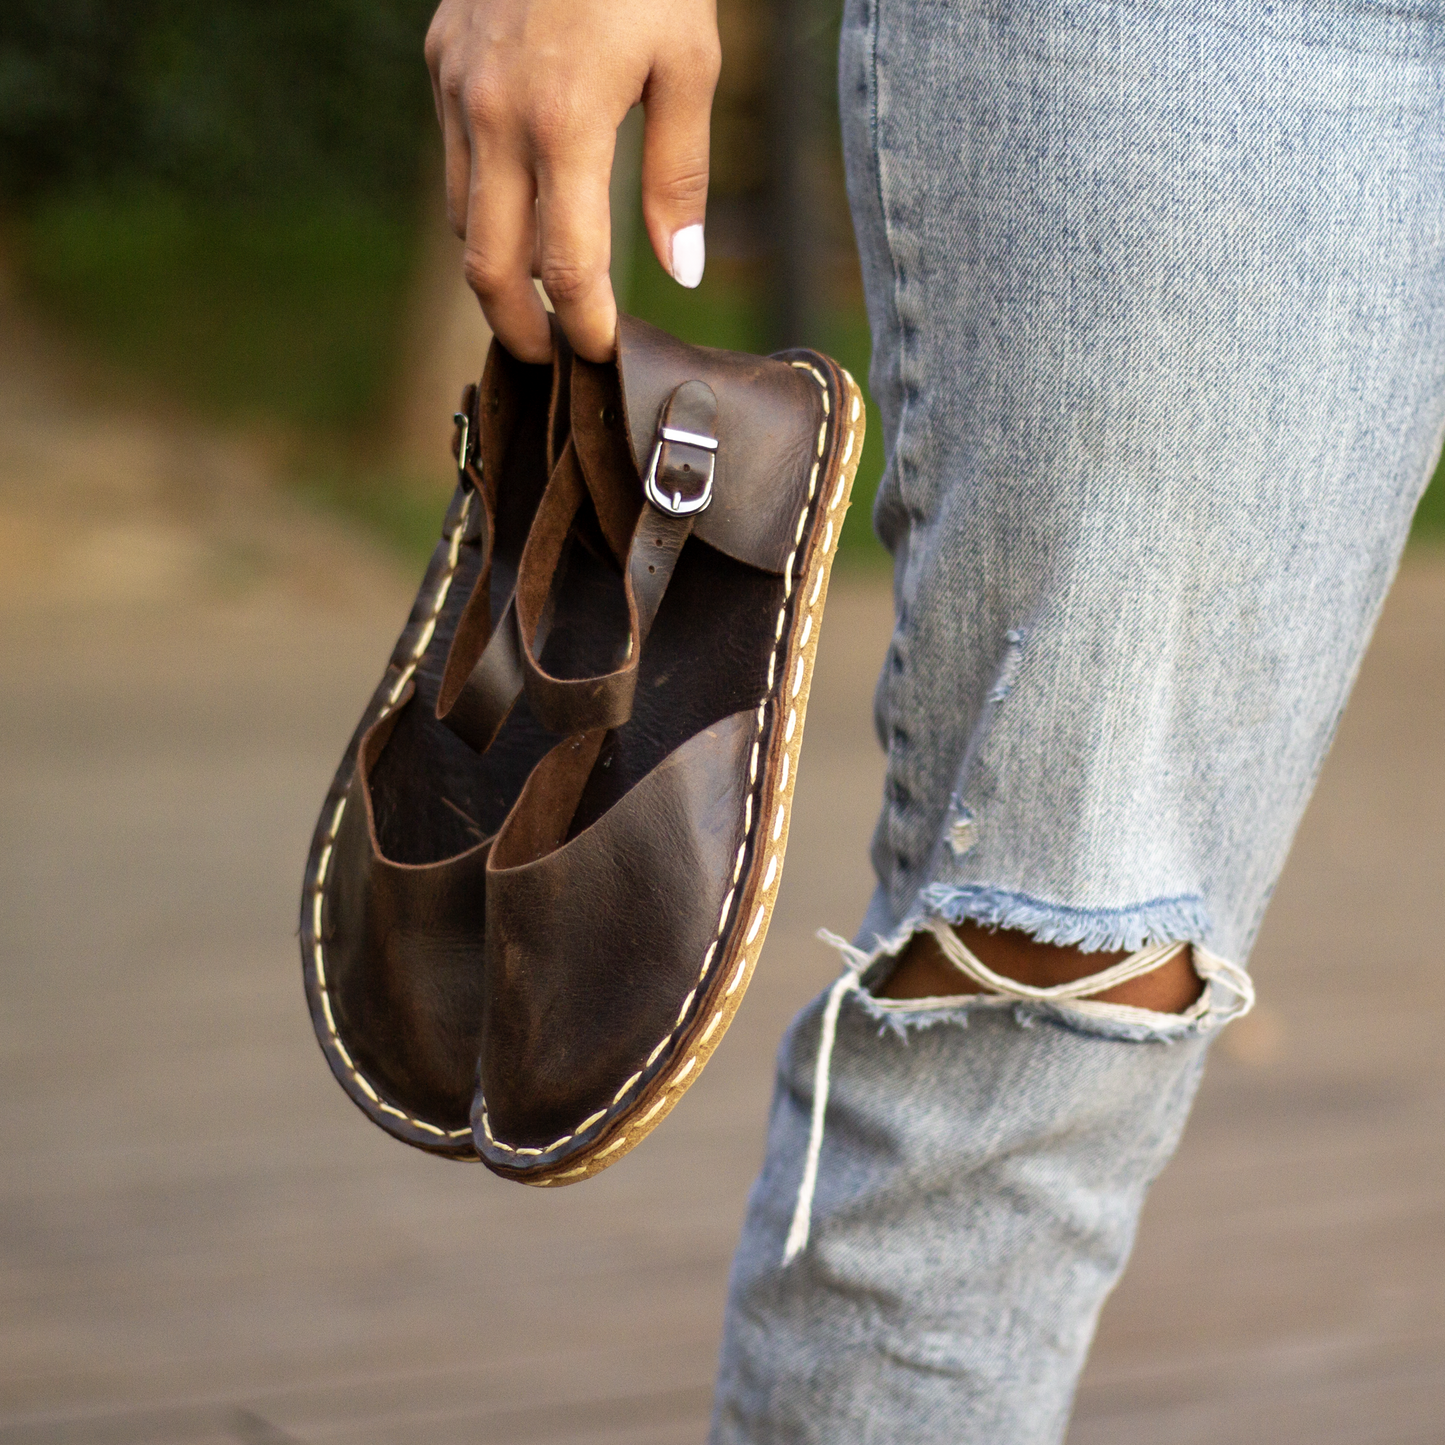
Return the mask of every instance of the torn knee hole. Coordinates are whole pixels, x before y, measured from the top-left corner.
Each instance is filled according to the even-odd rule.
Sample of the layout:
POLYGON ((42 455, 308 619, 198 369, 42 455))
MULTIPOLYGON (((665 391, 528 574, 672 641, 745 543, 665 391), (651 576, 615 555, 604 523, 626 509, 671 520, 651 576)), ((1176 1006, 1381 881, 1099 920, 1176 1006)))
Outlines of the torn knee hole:
POLYGON ((1015 930, 989 930, 969 922, 952 926, 940 919, 929 919, 914 933, 892 969, 873 989, 878 997, 891 1000, 928 999, 984 994, 1061 1003, 1086 1001, 1119 1005, 1164 1014, 1184 1013, 1200 998, 1204 985, 1195 968, 1189 943, 1159 945, 1133 953, 1083 953, 1072 947, 1045 944, 1015 930))

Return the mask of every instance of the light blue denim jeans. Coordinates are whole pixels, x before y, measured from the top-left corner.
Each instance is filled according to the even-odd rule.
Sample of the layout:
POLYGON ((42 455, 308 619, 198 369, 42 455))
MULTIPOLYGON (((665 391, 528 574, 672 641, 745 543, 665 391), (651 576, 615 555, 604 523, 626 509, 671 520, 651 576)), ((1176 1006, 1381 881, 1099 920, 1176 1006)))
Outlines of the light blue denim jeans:
POLYGON ((721 1442, 932 1442, 1043 1445, 1060 1439, 1099 1308, 1126 1261, 1144 1191, 1176 1147, 1212 1032, 1247 1003, 1246 959, 1388 586, 1445 426, 1445 5, 1223 0, 846 0, 840 90, 849 182, 874 338, 872 382, 889 458, 874 521, 895 562, 896 629, 874 702, 888 779, 872 853, 879 884, 840 984, 799 1015, 782 1044, 767 1152, 733 1269, 713 1432, 721 1442), (1210 982, 1188 1018, 1103 1010, 1066 999, 885 1003, 871 992, 906 939, 931 919, 973 920, 1096 951, 1187 940, 1210 982))

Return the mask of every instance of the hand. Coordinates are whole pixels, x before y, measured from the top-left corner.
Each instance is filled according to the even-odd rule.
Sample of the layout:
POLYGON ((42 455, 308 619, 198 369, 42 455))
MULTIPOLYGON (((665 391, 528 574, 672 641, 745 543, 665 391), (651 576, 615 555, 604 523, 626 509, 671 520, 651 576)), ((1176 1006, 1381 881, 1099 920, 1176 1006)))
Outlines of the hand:
POLYGON ((703 224, 708 178, 710 108, 721 61, 714 0, 442 0, 429 28, 425 50, 445 145, 448 216, 454 230, 466 240, 464 270, 495 334, 520 360, 545 361, 551 353, 549 324, 531 278, 538 275, 575 350, 587 360, 606 361, 615 346, 616 306, 610 283, 609 183, 617 126, 639 100, 646 108, 642 179, 644 217, 653 247, 664 268, 684 286, 696 286, 704 268, 703 224))

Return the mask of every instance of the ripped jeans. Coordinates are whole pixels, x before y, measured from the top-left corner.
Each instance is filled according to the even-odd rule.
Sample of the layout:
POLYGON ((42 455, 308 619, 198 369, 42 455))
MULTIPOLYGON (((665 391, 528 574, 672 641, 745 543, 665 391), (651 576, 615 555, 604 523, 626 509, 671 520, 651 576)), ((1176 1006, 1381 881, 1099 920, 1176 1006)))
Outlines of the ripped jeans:
POLYGON ((1212 1033, 1249 1002, 1246 960, 1394 571, 1445 425, 1445 0, 1395 7, 1358 0, 1068 0, 846 0, 839 91, 849 186, 874 342, 871 382, 888 458, 873 521, 894 559, 895 629, 874 702, 888 778, 871 854, 879 883, 838 983, 798 1017, 782 1043, 767 1151, 733 1267, 712 1438, 723 1442, 929 1442, 1046 1445, 1059 1441, 1099 1308, 1126 1260, 1145 1190, 1176 1147, 1212 1033), (874 992, 913 933, 943 920, 1009 928, 1092 952, 1189 942, 1206 992, 1189 1014, 1122 1016, 1072 996, 885 1001, 874 992))

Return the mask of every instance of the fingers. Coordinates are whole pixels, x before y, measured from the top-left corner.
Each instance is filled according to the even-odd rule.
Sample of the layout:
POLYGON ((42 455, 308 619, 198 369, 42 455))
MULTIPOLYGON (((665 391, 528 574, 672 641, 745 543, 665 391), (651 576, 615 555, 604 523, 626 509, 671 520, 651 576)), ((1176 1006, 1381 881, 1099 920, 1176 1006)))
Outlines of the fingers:
POLYGON ((463 238, 466 232, 472 164, 470 140, 459 99, 440 90, 438 105, 444 141, 444 159, 447 217, 453 233, 463 238))
POLYGON ((546 313, 531 279, 535 227, 534 184, 531 172, 517 156, 486 146, 473 130, 473 161, 466 217, 463 269, 468 283, 478 297, 491 328, 503 345, 520 360, 544 363, 552 354, 551 333, 546 313))
POLYGON ((654 68, 644 95, 646 113, 642 173, 643 210, 649 236, 659 261, 680 284, 694 288, 702 279, 705 257, 703 230, 708 185, 710 113, 720 62, 715 33, 710 38, 700 34, 696 44, 671 54, 665 64, 654 68))
POLYGON ((538 274, 574 350, 585 359, 600 362, 612 357, 616 335, 617 311, 609 274, 611 241, 609 184, 615 132, 598 135, 568 136, 562 145, 541 144, 537 164, 538 274))
POLYGON ((471 169, 471 149, 463 102, 464 71, 457 61, 457 50, 449 44, 451 40, 448 7, 442 6, 437 11, 426 37, 425 55, 431 80, 435 108, 444 143, 444 173, 448 222, 457 236, 465 236, 471 169))
POLYGON ((454 229, 466 239, 464 269, 496 335, 519 358, 541 361, 550 355, 550 328, 531 276, 537 273, 575 350, 586 359, 605 361, 615 347, 616 307, 610 283, 610 174, 617 124, 640 95, 647 111, 643 164, 644 212, 653 246, 669 273, 687 287, 699 284, 704 266, 703 226, 708 178, 709 114, 720 62, 714 0, 632 0, 620 7, 603 0, 441 0, 427 37, 427 60, 445 142, 448 213, 454 229))

